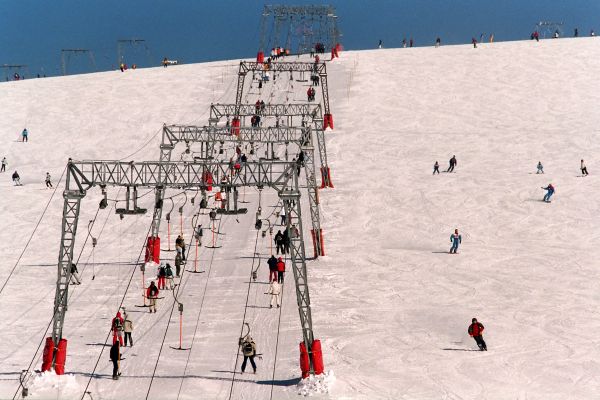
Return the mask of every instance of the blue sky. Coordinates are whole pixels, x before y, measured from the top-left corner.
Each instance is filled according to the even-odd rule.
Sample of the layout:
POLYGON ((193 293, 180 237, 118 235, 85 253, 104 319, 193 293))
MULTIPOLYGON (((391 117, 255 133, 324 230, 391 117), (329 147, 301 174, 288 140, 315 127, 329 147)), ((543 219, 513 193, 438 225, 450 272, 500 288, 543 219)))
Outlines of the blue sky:
MULTIPOLYGON (((115 66, 117 61, 117 38, 144 38, 146 46, 125 47, 125 54, 143 66, 150 64, 158 65, 164 56, 187 63, 255 56, 258 47, 260 14, 265 3, 251 0, 101 0, 0 0, 0 64, 27 64, 30 77, 40 73, 50 75, 60 75, 60 49, 65 48, 88 48, 93 50, 98 70, 105 70, 115 66)), ((588 35, 591 28, 600 31, 600 0, 373 0, 369 1, 337 0, 326 3, 280 0, 269 4, 331 4, 336 7, 340 29, 343 33, 342 42, 347 49, 375 48, 380 38, 386 47, 399 47, 403 37, 413 37, 417 46, 431 45, 439 34, 443 44, 466 43, 483 33, 494 33, 496 40, 516 40, 528 37, 538 20, 563 21, 565 33, 571 36, 575 27, 579 27, 580 35, 588 35)), ((90 72, 91 66, 87 59, 81 56, 70 59, 69 67, 72 72, 90 72)))

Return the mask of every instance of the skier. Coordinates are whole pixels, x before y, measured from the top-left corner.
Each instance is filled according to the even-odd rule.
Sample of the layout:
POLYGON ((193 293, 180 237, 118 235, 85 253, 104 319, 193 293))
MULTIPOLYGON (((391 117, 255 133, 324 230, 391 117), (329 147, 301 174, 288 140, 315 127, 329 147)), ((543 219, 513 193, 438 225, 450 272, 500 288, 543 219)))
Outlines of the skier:
POLYGON ((152 312, 156 313, 156 301, 158 297, 159 291, 159 290, 156 286, 154 281, 152 281, 150 286, 148 287, 146 292, 146 296, 149 300, 149 312, 152 313, 152 312))
POLYGON ((16 186, 21 186, 22 184, 20 182, 20 177, 16 169, 12 176, 12 179, 16 186))
POLYGON ((413 47, 413 43, 414 43, 412 36, 409 41, 409 47, 411 48, 413 47))
POLYGON ((277 265, 278 277, 277 282, 283 284, 284 282, 284 276, 285 268, 285 264, 281 256, 280 258, 279 256, 277 265))
POLYGON ((271 281, 268 293, 272 295, 271 296, 270 308, 273 308, 273 304, 276 303, 278 309, 280 306, 281 302, 280 300, 281 288, 280 284, 276 281, 271 281))
POLYGON ((537 43, 538 41, 539 43, 539 33, 538 31, 534 31, 534 33, 532 35, 532 39, 535 39, 537 43))
POLYGON ((378 48, 381 49, 383 44, 382 40, 380 39, 379 41, 378 48))
POLYGON ((123 344, 123 335, 122 335, 124 319, 122 317, 120 312, 117 312, 116 316, 113 319, 111 324, 113 332, 113 344, 117 342, 118 341, 122 346, 123 344))
POLYGON ((457 230, 456 228, 454 234, 451 235, 450 240, 453 243, 449 252, 451 255, 452 253, 457 254, 457 250, 459 246, 459 245, 462 241, 462 237, 461 236, 458 232, 458 228, 457 230))
POLYGON ((454 170, 454 168, 457 164, 456 156, 454 154, 453 156, 449 161, 449 167, 446 172, 453 172, 454 170))
POLYGON ((283 254, 285 254, 284 252, 284 248, 283 235, 281 231, 282 230, 278 230, 277 234, 276 234, 274 239, 276 246, 276 253, 279 254, 281 250, 282 255, 283 254))
POLYGON ((123 326, 124 330, 124 346, 127 346, 129 340, 130 346, 133 346, 133 342, 132 337, 131 335, 134 328, 133 329, 133 324, 129 316, 125 311, 124 314, 124 322, 123 326))
POLYGON ((289 254, 290 250, 290 239, 287 228, 283 233, 283 245, 285 252, 285 254, 289 254))
POLYGON ((7 164, 7 162, 6 157, 3 157, 1 164, 0 172, 5 172, 7 164))
POLYGON ((185 242, 182 235, 181 234, 177 236, 176 243, 176 247, 177 253, 181 255, 182 261, 184 261, 186 260, 185 255, 185 242))
POLYGON ((118 380, 118 378, 121 374, 119 370, 120 368, 120 361, 121 357, 120 350, 120 346, 119 342, 114 342, 110 350, 110 358, 113 364, 113 372, 112 379, 114 380, 118 380))
POLYGON ((24 142, 28 142, 28 132, 26 128, 22 131, 22 141, 24 142))
POLYGON ((158 269, 158 275, 157 273, 158 281, 158 288, 159 290, 163 290, 165 289, 166 277, 166 270, 164 264, 161 263, 160 267, 158 269))
POLYGON ((174 281, 172 268, 170 264, 168 263, 166 263, 165 271, 166 275, 166 279, 168 283, 168 288, 171 290, 175 289, 174 288, 174 281))
POLYGON ((580 167, 582 174, 582 176, 586 176, 588 175, 587 168, 585 164, 583 159, 582 158, 580 167))
POLYGON ((244 356, 244 360, 241 367, 241 372, 244 373, 248 359, 249 359, 251 364, 253 368, 253 372, 256 373, 256 365, 254 361, 254 358, 256 354, 256 344, 250 336, 245 337, 247 338, 241 339, 240 338, 242 350, 244 356))
POLYGON ((590 32, 590 36, 593 37, 595 37, 595 31, 592 29, 590 32))
POLYGON ((75 263, 72 263, 71 266, 71 283, 77 285, 82 284, 78 275, 78 271, 75 263))
POLYGON ((281 225, 285 225, 286 224, 286 220, 285 207, 282 207, 280 213, 281 221, 281 225))
POLYGON ((541 162, 540 160, 537 165, 537 170, 536 174, 544 174, 543 167, 542 163, 541 162))
POLYGON ((472 43, 474 48, 477 48, 477 39, 474 37, 472 37, 472 43))
POLYGON ((267 263, 269 267, 269 282, 272 282, 277 280, 277 259, 273 256, 275 255, 271 255, 271 256, 267 261, 267 263))
POLYGON ((177 277, 181 276, 180 275, 182 262, 181 255, 178 253, 175 258, 176 276, 177 277))
POLYGON ((440 47, 441 43, 441 38, 439 37, 436 38, 435 46, 436 48, 440 47))
POLYGON ((483 339, 482 334, 484 330, 484 326, 479 322, 478 322, 476 318, 472 318, 472 324, 468 328, 468 332, 471 337, 473 337, 481 351, 487 351, 487 347, 485 342, 483 339))
POLYGON ((574 37, 578 37, 579 35, 578 28, 575 28, 574 31, 574 37))
POLYGON ((439 174, 440 173, 439 168, 439 164, 437 160, 434 165, 433 175, 435 175, 436 171, 439 174))
POLYGON ((550 182, 546 188, 542 187, 542 189, 547 190, 547 193, 545 195, 543 199, 544 202, 550 203, 552 201, 550 200, 555 191, 555 189, 551 183, 550 182))
POLYGON ((51 177, 49 173, 50 172, 47 172, 45 180, 45 183, 47 188, 51 188, 53 187, 51 181, 51 177))

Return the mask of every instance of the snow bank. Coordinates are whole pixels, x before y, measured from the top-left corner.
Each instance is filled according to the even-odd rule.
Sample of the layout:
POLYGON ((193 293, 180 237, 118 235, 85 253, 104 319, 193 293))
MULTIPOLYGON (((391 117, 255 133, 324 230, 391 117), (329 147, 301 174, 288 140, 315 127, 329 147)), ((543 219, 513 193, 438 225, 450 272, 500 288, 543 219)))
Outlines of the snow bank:
POLYGON ((329 393, 335 381, 335 377, 333 371, 327 371, 326 373, 319 375, 309 377, 300 381, 297 386, 298 390, 298 394, 304 396, 310 396, 320 394, 325 394, 329 393))
POLYGON ((72 399, 79 399, 81 396, 83 388, 77 383, 75 376, 71 374, 57 375, 52 370, 34 375, 29 387, 29 396, 32 398, 49 398, 72 399))

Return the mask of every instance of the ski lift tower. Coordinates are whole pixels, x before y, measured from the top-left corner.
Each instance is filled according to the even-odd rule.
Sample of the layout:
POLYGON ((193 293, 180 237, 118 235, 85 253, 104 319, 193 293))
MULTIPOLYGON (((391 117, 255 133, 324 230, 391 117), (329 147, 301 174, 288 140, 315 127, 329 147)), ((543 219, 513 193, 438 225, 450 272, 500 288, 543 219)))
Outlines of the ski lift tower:
POLYGON ((12 79, 12 76, 8 76, 13 74, 14 73, 18 73, 20 77, 24 77, 23 71, 27 71, 27 65, 13 64, 2 64, 4 65, 0 65, 0 67, 4 72, 5 80, 8 81, 12 79))
POLYGON ((67 67, 70 60, 72 56, 87 55, 92 67, 92 71, 96 73, 97 69, 95 59, 92 51, 88 49, 61 49, 61 65, 62 75, 65 76, 67 75, 67 67))
POLYGON ((339 42, 340 32, 337 26, 337 17, 334 6, 328 5, 315 5, 299 6, 277 5, 265 5, 262 13, 260 27, 260 41, 257 62, 263 62, 265 51, 278 47, 283 47, 293 53, 301 54, 308 53, 315 43, 321 43, 327 48, 334 48, 339 42))
POLYGON ((562 28, 565 24, 563 22, 541 21, 535 25, 535 30, 539 32, 541 37, 544 38, 548 37, 552 37, 554 33, 558 31, 562 38, 564 32, 562 28))
POLYGON ((149 55, 149 50, 147 45, 145 39, 135 38, 130 39, 121 39, 117 40, 117 54, 118 58, 117 63, 117 67, 124 60, 124 56, 125 48, 128 47, 143 46, 147 54, 148 58, 149 66, 151 66, 151 63, 149 55))

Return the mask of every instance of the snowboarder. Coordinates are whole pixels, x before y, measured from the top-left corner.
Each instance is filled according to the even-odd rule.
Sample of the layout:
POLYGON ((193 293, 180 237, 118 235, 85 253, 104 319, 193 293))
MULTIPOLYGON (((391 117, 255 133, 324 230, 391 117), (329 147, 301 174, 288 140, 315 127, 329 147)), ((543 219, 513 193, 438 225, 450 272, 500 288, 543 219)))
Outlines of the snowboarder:
POLYGON ((453 254, 457 254, 457 250, 462 241, 462 237, 461 236, 458 232, 458 228, 457 230, 456 228, 454 234, 451 235, 450 240, 452 244, 451 248, 449 252, 450 254, 455 253, 453 254))
POLYGON ((582 158, 580 167, 582 174, 582 176, 586 176, 588 175, 587 168, 585 164, 583 159, 582 158))
POLYGON ((241 339, 240 338, 242 350, 244 356, 244 360, 241 366, 241 372, 244 373, 248 359, 249 359, 251 364, 253 368, 253 372, 256 373, 256 365, 254 361, 254 358, 256 354, 256 344, 250 336, 245 337, 247 338, 241 339))
POLYGON ((454 170, 454 168, 457 164, 456 156, 454 154, 453 156, 449 161, 449 167, 446 172, 453 172, 454 170))
POLYGON ((77 285, 82 284, 78 275, 78 271, 75 263, 72 263, 71 266, 71 283, 77 285))
POLYGON ((268 293, 272 295, 271 296, 270 308, 273 308, 274 303, 276 303, 278 309, 280 307, 281 301, 280 302, 281 287, 280 285, 277 281, 273 280, 275 281, 271 281, 268 293))
POLYGON ((168 283, 167 287, 171 290, 175 289, 174 288, 174 280, 172 268, 170 264, 168 263, 166 263, 165 271, 166 275, 166 279, 168 283))
POLYGON ((111 324, 113 333, 113 344, 114 344, 118 341, 122 346, 123 344, 123 335, 122 335, 124 319, 122 317, 120 312, 117 312, 116 316, 113 319, 111 324))
POLYGON ((482 334, 484 330, 484 326, 479 322, 478 322, 476 318, 472 318, 472 324, 468 328, 468 332, 471 337, 473 337, 481 351, 487 351, 487 347, 485 342, 483 339, 482 334))
POLYGON ((277 280, 277 259, 273 256, 275 255, 271 255, 271 256, 267 261, 267 263, 269 267, 269 282, 272 282, 277 280))
POLYGON ((146 296, 149 300, 149 312, 152 313, 152 312, 156 313, 156 301, 158 297, 159 291, 159 290, 156 286, 154 281, 152 281, 146 292, 146 296))
POLYGON ((435 175, 436 171, 439 174, 440 173, 439 168, 439 164, 437 160, 434 165, 433 175, 435 175))
POLYGON ((22 131, 22 141, 24 142, 28 142, 28 132, 26 128, 22 131))
POLYGON ((547 187, 542 187, 542 189, 547 190, 547 192, 544 197, 543 200, 545 202, 549 203, 552 201, 550 200, 555 191, 555 189, 551 183, 549 183, 547 187))
POLYGON ((543 166, 540 160, 537 165, 537 170, 536 174, 544 174, 543 166))
POLYGON ((274 241, 276 245, 276 253, 279 254, 281 250, 281 254, 285 254, 284 252, 284 248, 283 235, 280 229, 275 236, 274 241))
POLYGON ((133 328, 134 330, 133 324, 129 316, 125 311, 124 314, 124 322, 123 326, 124 332, 124 346, 127 346, 129 340, 130 346, 133 346, 132 334, 133 328))
POLYGON ((112 379, 114 380, 118 380, 118 378, 121 374, 119 370, 120 370, 120 363, 121 357, 120 350, 120 346, 119 342, 114 342, 110 350, 110 358, 113 364, 113 370, 112 379))
POLYGON ((12 179, 16 186, 21 186, 22 184, 20 182, 20 177, 17 171, 15 171, 12 175, 12 179))
POLYGON ((7 164, 7 162, 6 157, 3 157, 1 164, 0 172, 5 172, 7 164))
POLYGON ((159 290, 163 290, 165 289, 166 277, 166 270, 164 264, 163 265, 162 263, 158 269, 158 275, 157 273, 158 281, 158 288, 159 290))
POLYGON ((47 188, 51 188, 53 187, 51 181, 51 177, 49 173, 50 172, 47 172, 45 180, 45 183, 47 188))
POLYGON ((277 265, 278 277, 277 282, 283 284, 284 282, 285 264, 281 256, 280 258, 279 256, 277 265))
POLYGON ((182 262, 181 255, 178 253, 175 258, 176 276, 177 277, 181 276, 180 275, 182 262))

